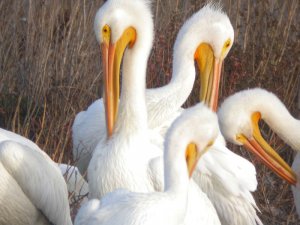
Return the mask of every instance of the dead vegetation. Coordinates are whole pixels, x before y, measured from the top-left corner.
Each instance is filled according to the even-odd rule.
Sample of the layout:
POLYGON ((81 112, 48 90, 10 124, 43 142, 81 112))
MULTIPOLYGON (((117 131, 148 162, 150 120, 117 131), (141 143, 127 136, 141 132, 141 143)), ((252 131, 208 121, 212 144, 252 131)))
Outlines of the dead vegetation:
MULTIPOLYGON (((93 21, 96 10, 101 6, 102 1, 45 1, 41 0, 11 1, 0 1, 0 126, 23 135, 34 141, 56 161, 72 162, 71 151, 71 125, 76 114, 87 107, 91 102, 101 96, 101 83, 102 75, 100 63, 100 50, 93 33, 93 21)), ((269 0, 265 1, 237 0, 223 0, 223 5, 230 18, 235 30, 235 43, 225 62, 220 100, 237 91, 253 87, 262 87, 277 94, 294 116, 299 115, 297 107, 297 97, 300 82, 299 65, 300 48, 299 43, 299 4, 297 0, 269 0)), ((155 0, 153 4, 156 34, 155 42, 149 63, 147 82, 148 87, 156 87, 167 83, 171 76, 172 48, 176 34, 183 22, 194 12, 203 7, 204 1, 200 0, 165 0, 155 0)), ((279 179, 246 151, 234 146, 229 146, 235 151, 252 161, 257 166, 259 186, 255 196, 261 212, 260 216, 265 224, 300 224, 297 218, 289 185, 279 179)), ((282 156, 291 164, 294 153, 264 125, 264 133, 282 156)), ((197 84, 196 91, 188 100, 186 106, 193 104, 197 99, 197 84)))

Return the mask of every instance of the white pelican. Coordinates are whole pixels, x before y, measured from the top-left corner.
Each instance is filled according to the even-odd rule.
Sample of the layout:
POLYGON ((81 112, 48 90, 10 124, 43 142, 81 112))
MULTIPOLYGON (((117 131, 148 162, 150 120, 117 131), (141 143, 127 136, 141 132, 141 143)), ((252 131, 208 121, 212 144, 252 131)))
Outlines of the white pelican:
POLYGON ((189 176, 191 176, 198 160, 208 149, 212 144, 217 136, 219 129, 216 114, 202 104, 196 106, 186 110, 172 125, 168 131, 166 136, 164 158, 165 187, 163 192, 153 192, 149 193, 133 192, 124 189, 120 189, 106 195, 100 201, 95 199, 91 200, 81 208, 75 220, 75 225, 82 225, 86 224, 93 225, 99 224, 104 225, 122 224, 141 225, 163 225, 170 224, 174 225, 191 224, 211 224, 215 225, 220 223, 216 214, 209 214, 208 208, 212 206, 207 198, 203 193, 199 197, 200 204, 191 210, 196 211, 195 218, 187 223, 185 218, 189 192, 189 176))
POLYGON ((29 140, 12 132, 0 128, 0 224, 29 225, 39 225, 62 224, 71 225, 72 223, 70 216, 70 212, 68 198, 68 193, 66 184, 57 165, 42 151, 33 143, 29 140))
MULTIPOLYGON (((147 129, 144 104, 145 100, 143 95, 144 83, 138 87, 145 75, 147 58, 141 56, 149 55, 151 43, 142 44, 152 39, 143 37, 152 33, 147 29, 152 28, 151 12, 142 12, 143 19, 139 19, 140 13, 130 13, 136 6, 139 12, 144 11, 136 5, 129 11, 130 3, 118 1, 119 5, 115 7, 114 1, 109 1, 98 12, 95 21, 95 29, 98 41, 108 41, 102 37, 104 31, 120 36, 127 27, 136 28, 137 38, 133 37, 134 43, 125 52, 123 70, 122 94, 126 91, 120 101, 121 106, 113 136, 107 140, 103 138, 97 147, 89 168, 88 174, 91 197, 98 198, 118 188, 125 187, 133 191, 141 191, 146 192, 156 190, 162 190, 162 178, 159 178, 159 162, 150 160, 156 155, 161 155, 160 150, 153 150, 146 136, 147 129), (149 46, 148 53, 146 48, 138 49, 139 46, 149 46), (138 22, 143 21, 142 25, 138 22), (114 24, 121 20, 122 22, 114 24), (109 21, 111 25, 107 26, 109 21), (136 89, 132 90, 134 85, 136 89), (130 14, 126 13, 127 9, 130 14), (138 77, 139 81, 135 81, 138 77)), ((217 150, 206 160, 209 165, 205 170, 206 174, 196 179, 201 181, 200 187, 207 192, 216 206, 224 224, 253 224, 260 223, 255 210, 256 205, 250 192, 256 189, 255 167, 246 160, 233 154, 224 146, 221 150, 217 150), (218 162, 224 166, 228 164, 227 168, 215 167, 218 162), (221 183, 226 180, 223 175, 227 174, 227 186, 221 183), (241 174, 248 175, 245 179, 241 178, 241 174)), ((222 11, 211 5, 207 5, 184 25, 180 31, 175 45, 174 58, 174 81, 169 85, 174 86, 175 81, 180 83, 187 79, 192 86, 195 77, 194 60, 196 58, 202 73, 209 77, 212 72, 212 68, 206 68, 203 64, 213 58, 207 43, 213 37, 223 34, 224 44, 222 41, 210 44, 217 50, 221 62, 227 54, 231 45, 226 38, 232 34, 233 39, 232 27, 228 18, 222 11), (228 26, 228 33, 223 31, 228 26), (203 33, 202 28, 209 31, 203 33), (211 18, 208 23, 207 18, 211 18), (208 55, 204 55, 206 50, 208 55), (178 78, 183 79, 178 82, 178 78)), ((107 96, 114 96, 116 99, 105 101, 115 108, 110 111, 114 117, 118 95, 118 91, 108 92, 107 96)), ((118 67, 121 60, 115 51, 117 61, 113 66, 118 67)), ((115 83, 107 78, 107 84, 116 87, 115 83)), ((112 48, 118 38, 112 36, 113 40, 111 44, 112 48)), ((125 44, 120 37, 116 47, 120 43, 125 44)), ((115 68, 115 73, 119 72, 119 68, 115 68)), ((210 83, 212 78, 207 78, 210 83)), ((212 66, 212 60, 208 65, 212 66)), ((104 52, 110 51, 105 48, 104 52)), ((129 38, 129 34, 124 37, 129 38)), ((122 46, 123 51, 126 46, 122 46)))
MULTIPOLYGON (((300 120, 295 119, 289 112, 277 96, 270 92, 259 88, 257 88, 239 92, 227 98, 221 106, 218 113, 221 130, 227 140, 238 145, 243 145, 255 154, 270 168, 279 176, 294 186, 297 181, 297 177, 294 172, 266 141, 262 138, 259 128, 258 123, 260 119, 264 120, 273 131, 297 152, 300 152, 300 120)), ((300 216, 300 207, 299 180, 297 186, 292 188, 294 194, 297 211, 300 216)), ((293 166, 299 177, 300 162, 299 153, 298 153, 293 164, 293 166)))
POLYGON ((150 52, 152 44, 153 30, 153 25, 149 2, 147 1, 138 1, 113 0, 105 2, 97 13, 95 21, 95 31, 97 39, 101 45, 102 49, 102 57, 105 75, 105 104, 105 109, 108 119, 108 133, 112 133, 112 127, 116 109, 115 104, 118 98, 118 88, 116 84, 119 79, 119 64, 124 51, 122 86, 122 92, 120 98, 120 108, 115 125, 112 136, 102 142, 100 141, 94 152, 88 168, 88 176, 90 193, 90 197, 95 198, 100 198, 107 193, 119 188, 127 188, 132 191, 139 192, 147 192, 155 190, 155 172, 151 168, 151 160, 155 157, 162 154, 161 150, 150 144, 147 135, 147 114, 145 102, 145 78, 147 62, 150 52))

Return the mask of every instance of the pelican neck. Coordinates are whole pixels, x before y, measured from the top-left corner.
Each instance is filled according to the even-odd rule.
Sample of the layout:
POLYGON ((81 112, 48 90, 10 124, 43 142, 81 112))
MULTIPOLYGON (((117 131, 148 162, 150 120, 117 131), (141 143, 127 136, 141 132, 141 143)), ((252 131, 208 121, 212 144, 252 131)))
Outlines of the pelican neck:
POLYGON ((122 78, 122 87, 121 91, 119 111, 117 121, 117 125, 116 129, 119 130, 127 129, 129 127, 133 127, 136 132, 141 131, 147 129, 147 113, 145 101, 145 80, 148 57, 150 52, 151 51, 144 48, 139 48, 135 49, 134 47, 131 49, 127 49, 124 55, 122 71, 123 71, 122 78))
POLYGON ((152 118, 152 115, 150 113, 149 118, 151 127, 156 127, 169 118, 169 115, 173 113, 181 107, 184 103, 190 94, 192 90, 194 83, 195 79, 195 75, 194 58, 186 54, 182 54, 177 50, 175 50, 173 60, 173 70, 172 77, 169 83, 162 87, 151 89, 146 91, 148 102, 147 100, 148 112, 153 112, 156 110, 160 110, 159 118, 152 118), (156 101, 152 101, 151 99, 156 99, 156 101))
POLYGON ((281 102, 275 103, 277 102, 270 102, 266 101, 261 106, 259 111, 261 112, 262 118, 270 127, 273 130, 277 133, 280 138, 281 138, 296 151, 300 151, 300 120, 295 119, 281 102))

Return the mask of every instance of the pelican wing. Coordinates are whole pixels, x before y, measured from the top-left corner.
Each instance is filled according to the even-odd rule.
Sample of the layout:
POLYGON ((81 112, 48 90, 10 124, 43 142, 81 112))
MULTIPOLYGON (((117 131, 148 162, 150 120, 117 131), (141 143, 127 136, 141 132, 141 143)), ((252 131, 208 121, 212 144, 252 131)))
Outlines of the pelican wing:
POLYGON ((82 174, 86 171, 89 163, 91 159, 94 149, 101 139, 106 137, 106 128, 105 115, 103 103, 103 99, 98 99, 90 105, 86 111, 79 112, 76 116, 72 128, 73 152, 73 158, 75 161, 79 170, 82 174))
POLYGON ((0 160, 3 166, 18 184, 30 201, 54 224, 71 224, 70 213, 68 202, 68 194, 66 184, 57 166, 47 155, 33 149, 28 146, 12 141, 4 141, 0 143, 0 160))
POLYGON ((229 224, 233 225, 244 224, 254 225, 262 223, 256 213, 257 207, 251 192, 256 190, 257 184, 255 168, 252 163, 232 152, 224 146, 216 144, 208 153, 206 153, 202 158, 198 165, 198 169, 193 177, 201 188, 208 196, 213 203, 223 224, 229 224))

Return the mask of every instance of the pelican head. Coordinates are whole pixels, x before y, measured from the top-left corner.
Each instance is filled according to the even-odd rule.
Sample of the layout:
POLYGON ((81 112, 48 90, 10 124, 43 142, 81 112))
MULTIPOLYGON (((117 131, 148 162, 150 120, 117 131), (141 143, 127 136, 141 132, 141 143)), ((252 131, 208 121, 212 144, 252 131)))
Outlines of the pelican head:
POLYGON ((191 55, 197 63, 199 71, 201 84, 200 93, 200 101, 204 101, 212 109, 216 112, 218 101, 218 92, 222 65, 224 60, 232 46, 234 39, 234 31, 228 16, 222 11, 220 6, 215 4, 209 3, 191 17, 184 25, 180 31, 175 45, 174 52, 176 48, 181 49, 190 46, 192 50, 191 55), (187 37, 185 38, 185 33, 188 33, 187 37))
MULTIPOLYGON (((218 135, 219 131, 218 119, 215 113, 210 110, 207 106, 202 103, 198 103, 196 106, 186 109, 182 115, 177 119, 173 122, 166 135, 165 145, 167 145, 165 149, 185 149, 185 155, 189 176, 191 177, 197 163, 200 158, 213 144, 218 135), (176 140, 180 140, 180 143, 170 141, 171 139, 176 140), (168 146, 173 144, 177 146, 168 146)), ((174 158, 174 152, 165 152, 165 154, 173 154, 169 157, 165 157, 165 159, 174 158)))
MULTIPOLYGON (((278 98, 273 94, 262 89, 257 88, 239 92, 227 98, 221 106, 218 112, 220 126, 222 133, 228 141, 238 145, 242 145, 257 156, 270 168, 279 176, 291 184, 296 184, 296 176, 290 167, 262 137, 259 127, 259 123, 260 119, 267 120, 271 119, 266 117, 272 117, 272 114, 276 114, 271 109, 270 104, 282 105, 278 98)), ((282 111, 282 107, 277 108, 282 111)))
POLYGON ((150 3, 146 0, 109 0, 97 11, 94 23, 94 30, 98 41, 102 50, 102 58, 104 77, 104 101, 106 114, 107 130, 108 137, 112 134, 112 132, 116 118, 118 108, 119 90, 120 90, 119 85, 120 67, 125 49, 132 53, 137 49, 143 49, 150 52, 153 39, 153 24, 150 3))

